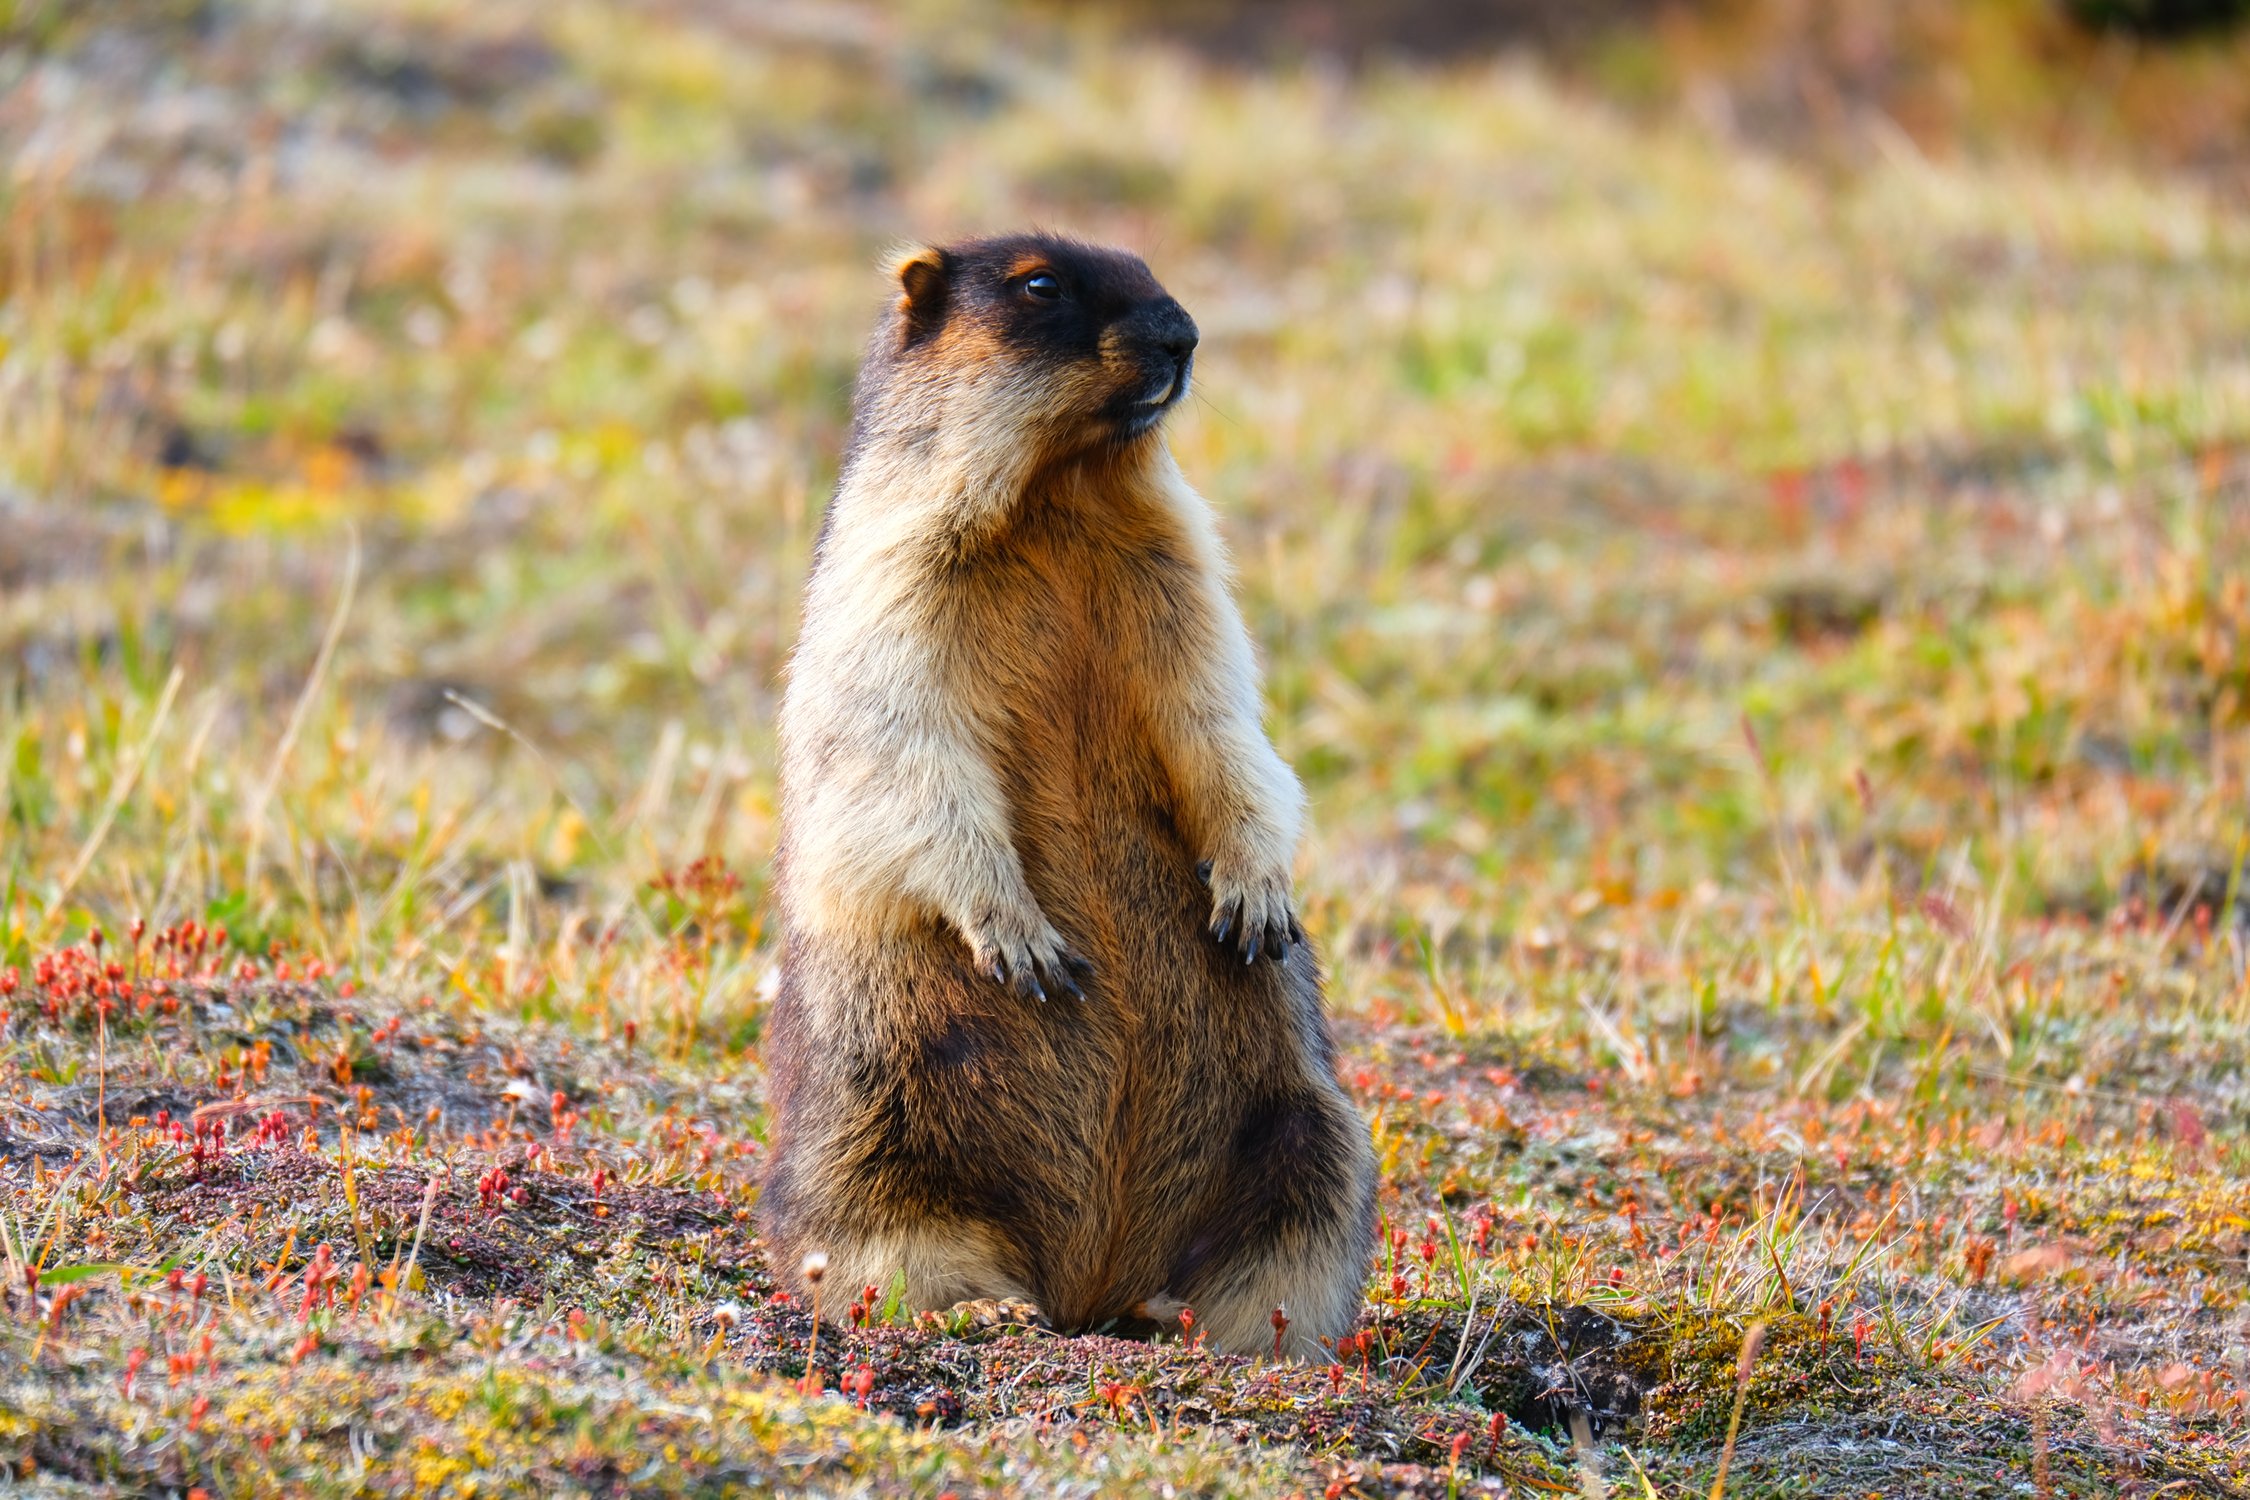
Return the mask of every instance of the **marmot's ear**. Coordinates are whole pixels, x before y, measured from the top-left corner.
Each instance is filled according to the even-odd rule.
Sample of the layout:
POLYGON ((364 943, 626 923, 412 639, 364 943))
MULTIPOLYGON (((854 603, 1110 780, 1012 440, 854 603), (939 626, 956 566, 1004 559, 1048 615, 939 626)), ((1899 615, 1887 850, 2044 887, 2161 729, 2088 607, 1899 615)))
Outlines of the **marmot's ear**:
POLYGON ((905 323, 908 342, 912 342, 936 330, 944 320, 955 259, 943 248, 925 247, 908 253, 896 263, 895 272, 903 289, 898 309, 905 323))

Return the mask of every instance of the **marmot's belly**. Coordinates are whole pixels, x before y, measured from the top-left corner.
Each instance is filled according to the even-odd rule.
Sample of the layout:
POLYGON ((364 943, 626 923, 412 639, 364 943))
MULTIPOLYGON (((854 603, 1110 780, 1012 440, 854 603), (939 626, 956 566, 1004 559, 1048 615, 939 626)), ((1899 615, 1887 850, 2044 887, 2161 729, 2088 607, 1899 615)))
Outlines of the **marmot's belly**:
MULTIPOLYGON (((1097 968, 1085 1003, 1056 999, 1021 1019, 1060 1045, 1035 1051, 1046 1063, 1020 1072, 1016 1084, 1043 1106, 1083 1121, 1086 1161, 1055 1161, 1057 1185, 1079 1183, 1086 1189, 1068 1208, 1070 1250, 1048 1263, 1069 1284, 1043 1288, 1065 1320, 1098 1319, 1118 1313, 1104 1299, 1136 1300, 1161 1288, 1167 1270, 1212 1211, 1207 1197, 1222 1182, 1247 1120, 1272 1099, 1303 1096, 1326 1063, 1308 1054, 1322 1024, 1311 954, 1299 947, 1286 963, 1243 964, 1232 947, 1210 938, 1211 895, 1196 873, 1196 859, 1153 776, 1119 777, 1105 785, 1077 784, 1069 811, 1040 826, 1043 797, 1025 796, 1015 838, 1033 888, 1049 918, 1097 968)), ((1017 1102, 992 1100, 1004 1114, 1017 1102)))
POLYGON ((1247 965, 1209 934, 1212 894, 1196 871, 1200 857, 1173 813, 1170 788, 1151 757, 1127 743, 1028 781, 1016 789, 1017 818, 1011 832, 1029 883, 1043 910, 1074 948, 1097 966, 1088 1021, 1116 1022, 1092 1027, 1088 1039, 1131 1049, 1127 1062, 1191 1074, 1215 1067, 1237 1076, 1259 1051, 1285 1046, 1300 998, 1285 969, 1268 962, 1247 965))

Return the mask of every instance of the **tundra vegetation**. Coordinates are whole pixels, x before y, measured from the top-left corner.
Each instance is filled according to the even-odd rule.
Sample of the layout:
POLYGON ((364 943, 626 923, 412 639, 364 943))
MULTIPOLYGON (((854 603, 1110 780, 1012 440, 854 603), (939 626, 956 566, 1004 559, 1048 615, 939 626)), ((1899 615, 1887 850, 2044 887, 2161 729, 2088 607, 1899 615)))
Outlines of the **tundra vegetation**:
POLYGON ((28 2, 0 38, 0 1132, 0 1459, 51 1494, 1055 1493, 2233 1496, 2250 1490, 2250 214, 2239 161, 2250 51, 2221 37, 2170 50, 2070 32, 2045 3, 1875 7, 1806 38, 1803 7, 1739 5, 1525 56, 1245 58, 1170 18, 1078 8, 263 0, 28 2), (882 1285, 779 1297, 751 1229, 763 1129, 760 1031, 772 986, 773 704, 886 243, 1033 222, 1138 246, 1203 325, 1202 393, 1172 427, 1182 464, 1221 509, 1268 672, 1272 730, 1313 794, 1300 891, 1382 1166, 1383 1249, 1335 1366, 1220 1357, 1200 1346, 918 1324, 882 1285))

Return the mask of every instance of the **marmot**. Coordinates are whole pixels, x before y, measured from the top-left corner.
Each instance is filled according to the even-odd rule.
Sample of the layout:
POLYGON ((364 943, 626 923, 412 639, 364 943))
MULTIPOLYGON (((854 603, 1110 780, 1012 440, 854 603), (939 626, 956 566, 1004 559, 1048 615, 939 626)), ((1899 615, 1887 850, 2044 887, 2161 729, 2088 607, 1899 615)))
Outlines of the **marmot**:
POLYGON ((1215 1348, 1317 1358, 1353 1325, 1372 1248, 1374 1167, 1368 1127, 1337 1083, 1317 964, 1292 912, 1291 875, 1304 797, 1261 727, 1259 678, 1208 505, 1184 480, 1158 428, 1187 394, 1197 327, 1135 255, 1045 235, 1014 235, 915 251, 895 264, 900 296, 874 337, 857 384, 847 455, 822 524, 780 718, 782 826, 776 878, 786 946, 766 1043, 774 1121, 759 1221, 781 1281, 805 1294, 803 1259, 819 1252, 831 1290, 902 1284, 915 1309, 994 1304, 1065 1330, 1154 1330, 1186 1306, 1215 1348))

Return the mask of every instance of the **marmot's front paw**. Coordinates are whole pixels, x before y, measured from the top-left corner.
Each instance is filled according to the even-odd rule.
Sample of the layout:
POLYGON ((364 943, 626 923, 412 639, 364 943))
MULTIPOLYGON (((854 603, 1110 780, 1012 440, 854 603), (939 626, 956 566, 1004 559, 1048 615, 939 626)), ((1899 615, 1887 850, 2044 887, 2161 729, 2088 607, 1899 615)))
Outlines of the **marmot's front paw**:
POLYGON ((1235 944, 1245 964, 1254 962, 1262 953, 1275 962, 1284 958, 1290 945, 1306 940, 1292 908, 1290 881, 1285 867, 1259 875, 1243 875, 1211 860, 1199 864, 1197 873, 1213 890, 1213 913, 1209 931, 1218 942, 1235 944))
POLYGON ((1093 975, 1091 962, 1070 952, 1063 937, 1035 910, 1014 921, 998 913, 981 913, 973 928, 965 932, 976 970, 1001 984, 1011 986, 1026 997, 1047 1000, 1049 986, 1082 1000, 1086 999, 1082 984, 1093 975))

